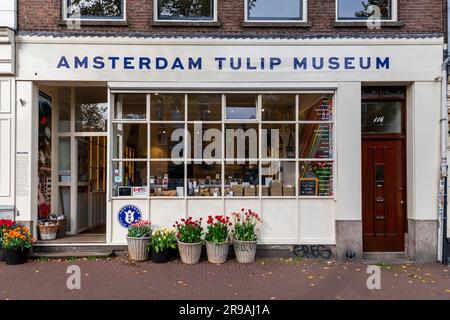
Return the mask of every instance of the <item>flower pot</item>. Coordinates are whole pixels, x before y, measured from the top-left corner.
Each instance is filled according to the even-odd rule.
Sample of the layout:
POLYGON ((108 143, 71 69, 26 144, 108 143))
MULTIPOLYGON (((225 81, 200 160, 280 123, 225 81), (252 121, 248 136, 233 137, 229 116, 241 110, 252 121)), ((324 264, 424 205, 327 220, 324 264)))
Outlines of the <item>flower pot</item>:
POLYGON ((221 244, 215 244, 208 242, 206 242, 206 247, 208 260, 210 263, 219 264, 225 263, 227 259, 229 248, 229 244, 228 242, 221 244))
POLYGON ((233 240, 234 249, 237 261, 240 263, 250 263, 254 262, 255 258, 257 245, 257 241, 245 241, 233 240))
POLYGON ((37 226, 38 228, 40 239, 46 241, 50 240, 54 240, 56 237, 58 232, 59 224, 55 223, 57 224, 45 225, 39 225, 37 226))
POLYGON ((150 239, 150 237, 137 238, 129 237, 127 236, 128 249, 129 253, 130 259, 136 261, 143 261, 148 260, 149 254, 148 250, 148 246, 150 239))
POLYGON ((170 249, 166 249, 162 251, 158 252, 152 249, 151 252, 151 260, 156 263, 165 263, 169 261, 172 256, 172 250, 170 249))
POLYGON ((0 261, 5 261, 4 252, 4 250, 1 246, 0 248, 0 261))
POLYGON ((23 249, 9 250, 4 249, 4 255, 6 263, 6 264, 11 265, 17 265, 26 263, 28 260, 28 255, 29 251, 28 247, 23 249))
POLYGON ((184 243, 177 240, 178 242, 178 247, 181 259, 183 263, 188 264, 196 264, 199 262, 202 250, 203 243, 202 242, 194 243, 184 243))

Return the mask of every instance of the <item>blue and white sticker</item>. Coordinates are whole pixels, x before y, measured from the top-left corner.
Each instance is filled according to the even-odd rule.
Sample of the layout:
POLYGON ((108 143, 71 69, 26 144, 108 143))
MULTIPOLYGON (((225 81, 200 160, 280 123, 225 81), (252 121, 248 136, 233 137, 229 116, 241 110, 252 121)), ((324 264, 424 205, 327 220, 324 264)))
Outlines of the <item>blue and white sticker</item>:
POLYGON ((133 205, 125 205, 119 210, 118 215, 118 219, 120 224, 125 228, 130 228, 131 224, 142 219, 142 213, 141 211, 137 206, 133 205))

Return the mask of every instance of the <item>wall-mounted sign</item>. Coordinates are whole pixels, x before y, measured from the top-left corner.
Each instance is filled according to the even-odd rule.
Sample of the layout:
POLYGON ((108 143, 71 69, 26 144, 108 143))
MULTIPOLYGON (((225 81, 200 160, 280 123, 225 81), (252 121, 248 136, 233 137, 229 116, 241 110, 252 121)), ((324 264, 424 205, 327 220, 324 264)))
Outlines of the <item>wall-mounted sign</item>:
POLYGON ((130 228, 131 224, 142 219, 142 213, 140 209, 137 206, 133 205, 126 205, 122 207, 121 208, 118 213, 118 220, 121 225, 125 228, 130 228))
POLYGON ((300 195, 303 196, 317 196, 318 192, 318 179, 314 178, 304 178, 300 179, 300 195))

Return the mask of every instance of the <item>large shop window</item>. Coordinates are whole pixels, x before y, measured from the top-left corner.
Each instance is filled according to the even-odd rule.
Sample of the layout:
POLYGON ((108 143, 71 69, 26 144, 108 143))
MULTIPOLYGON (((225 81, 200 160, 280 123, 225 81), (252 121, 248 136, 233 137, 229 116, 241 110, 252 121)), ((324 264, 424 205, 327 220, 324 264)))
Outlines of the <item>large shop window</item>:
POLYGON ((174 21, 179 20, 186 21, 193 20, 214 21, 216 18, 216 0, 155 0, 157 16, 157 20, 167 20, 174 21))
POLYGON ((65 5, 63 8, 64 18, 67 19, 99 20, 107 20, 111 19, 116 20, 120 20, 124 19, 125 8, 124 4, 124 0, 65 0, 65 5))
POLYGON ((355 20, 359 21, 362 20, 366 20, 369 18, 374 18, 378 20, 396 21, 397 4, 397 0, 376 0, 372 1, 350 0, 337 0, 337 11, 336 9, 337 16, 337 20, 345 20, 343 21, 355 20))
POLYGON ((126 93, 113 95, 114 105, 112 127, 113 135, 112 165, 113 175, 112 184, 114 197, 308 197, 333 197, 334 193, 334 109, 332 93, 284 93, 268 94, 246 93, 188 93, 166 93, 136 94, 126 93))
POLYGON ((293 21, 297 22, 306 20, 306 4, 307 0, 246 0, 246 20, 251 21, 293 21))

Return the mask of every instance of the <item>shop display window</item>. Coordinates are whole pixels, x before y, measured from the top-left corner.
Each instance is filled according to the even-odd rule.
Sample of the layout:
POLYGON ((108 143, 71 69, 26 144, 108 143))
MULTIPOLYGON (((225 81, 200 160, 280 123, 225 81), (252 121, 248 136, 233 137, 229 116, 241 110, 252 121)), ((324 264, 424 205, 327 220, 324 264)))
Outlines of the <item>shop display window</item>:
POLYGON ((117 120, 145 120, 147 117, 147 109, 146 94, 118 94, 116 96, 114 118, 117 120))
POLYGON ((333 162, 329 161, 301 161, 299 164, 299 195, 309 197, 329 197, 333 196, 333 162))
POLYGON ((164 94, 151 94, 151 102, 150 106, 151 110, 151 121, 185 121, 185 94, 170 94, 166 93, 164 94))
POLYGON ((290 121, 295 121, 296 111, 296 95, 290 94, 263 94, 262 97, 262 110, 261 108, 262 121, 283 121, 281 122, 290 121))
POLYGON ((333 157, 333 124, 314 123, 316 124, 299 124, 299 140, 300 158, 307 159, 329 158, 333 157))
POLYGON ((147 161, 114 161, 112 167, 112 195, 115 197, 131 197, 140 195, 148 196, 148 176, 147 161))
POLYGON ((113 132, 115 139, 116 144, 114 146, 113 159, 147 159, 147 124, 121 123, 114 123, 113 126, 113 132))
POLYGON ((185 172, 184 163, 178 164, 171 161, 150 161, 150 196, 155 197, 181 197, 185 196, 185 183, 184 185, 185 172))
POLYGON ((271 124, 263 123, 262 126, 261 138, 262 158, 279 158, 288 159, 296 158, 296 135, 295 137, 296 128, 295 124, 271 124))
POLYGON ((236 160, 234 161, 225 161, 225 181, 224 196, 229 197, 255 197, 259 195, 259 161, 240 161, 236 160))
POLYGON ((333 102, 332 95, 316 94, 301 94, 299 98, 299 121, 333 121, 333 102))
POLYGON ((222 167, 221 163, 208 163, 204 162, 199 164, 193 163, 187 165, 187 184, 188 196, 193 197, 220 197, 222 189, 222 167))
POLYGON ((151 134, 151 158, 156 159, 161 159, 184 158, 184 148, 185 144, 184 140, 185 132, 185 125, 180 123, 153 123, 150 125, 151 129, 150 136, 151 134))
POLYGON ((193 159, 209 159, 222 160, 222 124, 200 123, 197 122, 188 124, 188 131, 190 139, 190 148, 188 144, 188 147, 191 153, 186 157, 193 159))
POLYGON ((252 94, 226 94, 226 120, 257 120, 257 103, 258 95, 252 94))
POLYGON ((230 124, 225 124, 225 144, 226 158, 231 159, 237 159, 235 158, 244 159, 242 158, 251 159, 255 159, 259 157, 258 148, 259 132, 259 128, 258 124, 238 123, 234 123, 230 124))
POLYGON ((107 92, 94 87, 77 87, 75 90, 75 126, 77 132, 106 132, 107 130, 108 109, 107 92))
POLYGON ((188 121, 222 121, 222 94, 188 94, 188 121))
POLYGON ((261 196, 282 197, 296 197, 295 187, 296 189, 296 183, 295 179, 296 173, 296 162, 292 161, 273 161, 269 162, 265 161, 262 161, 261 170, 261 196))

